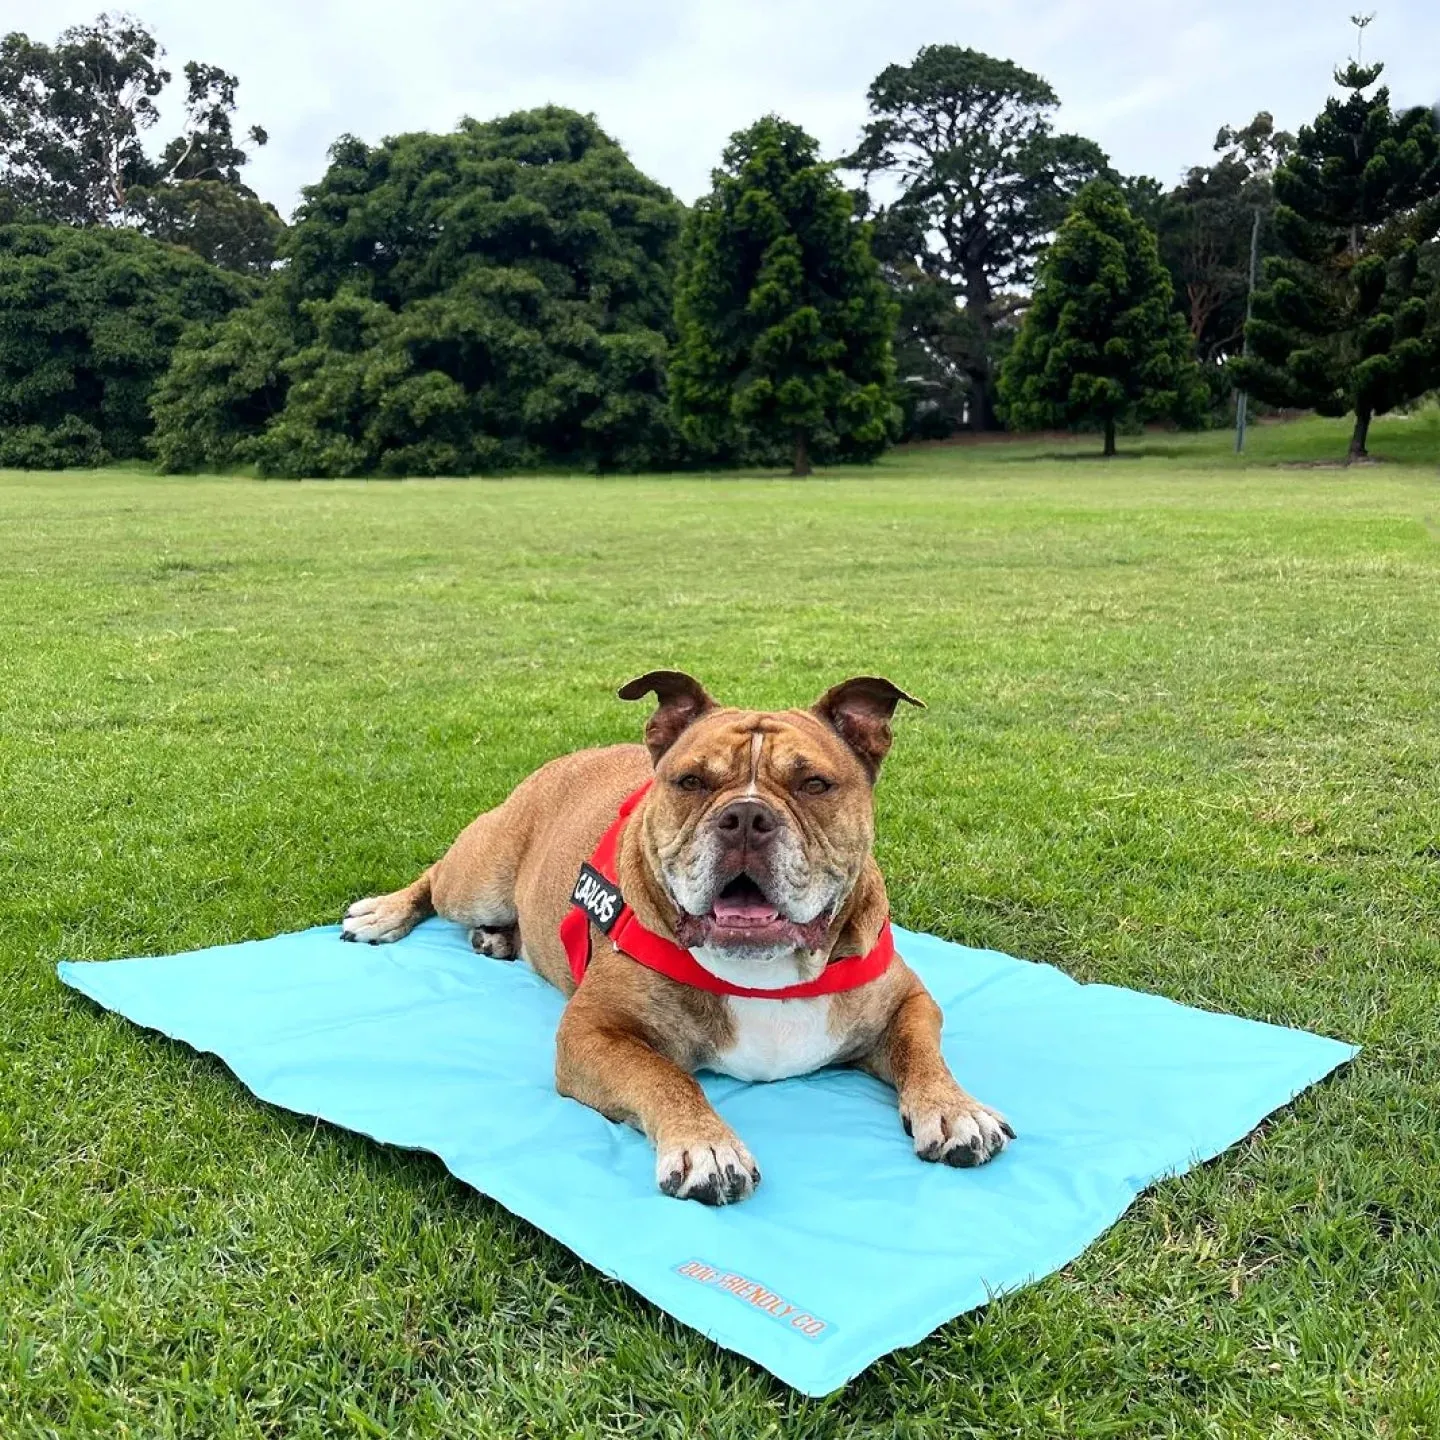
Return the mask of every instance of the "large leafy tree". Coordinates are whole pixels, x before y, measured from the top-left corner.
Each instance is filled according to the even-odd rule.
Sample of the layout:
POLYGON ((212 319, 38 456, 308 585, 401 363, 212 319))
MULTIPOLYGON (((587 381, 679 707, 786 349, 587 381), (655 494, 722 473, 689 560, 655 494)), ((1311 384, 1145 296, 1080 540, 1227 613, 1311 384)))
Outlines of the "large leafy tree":
POLYGON ((1350 64, 1334 77, 1345 95, 1330 98, 1315 123, 1300 130, 1292 156, 1274 173, 1275 227, 1282 253, 1268 260, 1247 333, 1254 353, 1231 363, 1235 384, 1274 404, 1315 409, 1325 415, 1355 414, 1349 455, 1365 457, 1371 417, 1417 397, 1440 383, 1440 292, 1426 251, 1440 233, 1440 123, 1429 108, 1394 111, 1384 86, 1370 94, 1384 67, 1350 64))
POLYGON ((285 407, 290 381, 287 367, 298 348, 297 325, 281 286, 272 282, 257 303, 235 310, 223 321, 191 325, 180 337, 166 371, 158 379, 151 401, 154 424, 152 450, 164 471, 222 471, 258 459, 253 452, 258 438, 285 407))
POLYGON ((285 227, 276 209, 244 189, 215 179, 193 178, 132 190, 132 214, 144 232, 155 238, 188 248, 219 267, 243 273, 266 274, 273 268, 285 227))
POLYGON ((642 174, 592 119, 553 106, 484 123, 467 120, 452 134, 403 134, 372 148, 349 136, 336 144, 324 179, 308 189, 282 250, 287 264, 262 306, 187 339, 156 399, 157 454, 172 469, 251 462, 275 474, 460 473, 551 464, 590 469, 634 468, 675 462, 679 448, 666 403, 665 370, 672 324, 672 262, 684 211, 669 192, 642 174))
POLYGON ((795 125, 772 116, 733 136, 713 177, 713 190, 697 204, 688 224, 676 296, 678 339, 670 375, 675 412, 686 434, 699 446, 744 451, 748 442, 789 448, 795 475, 809 474, 812 457, 870 459, 888 443, 893 414, 892 306, 870 248, 869 228, 855 218, 852 198, 818 156, 817 142, 795 125))
POLYGON ((1275 129, 1272 115, 1261 111, 1246 127, 1223 127, 1216 139, 1216 161, 1189 169, 1182 183, 1162 198, 1152 221, 1159 234, 1160 249, 1201 359, 1212 365, 1237 351, 1243 335, 1248 291, 1250 250, 1256 219, 1260 219, 1259 247, 1262 255, 1274 249, 1272 175, 1294 147, 1294 136, 1275 129))
MULTIPOLYGON (((191 61, 183 67, 182 128, 152 160, 144 139, 161 121, 160 99, 173 79, 155 36, 134 18, 105 14, 91 24, 69 28, 50 46, 16 31, 0 39, 0 187, 14 205, 37 219, 80 226, 127 224, 184 245, 229 268, 263 271, 271 265, 282 224, 273 208, 261 202, 240 178, 248 156, 233 134, 237 79, 220 68, 191 61)), ((248 144, 266 144, 266 132, 254 126, 247 135, 248 144)))
POLYGON ((1001 392, 1011 423, 1020 428, 1091 425, 1104 431, 1104 455, 1114 455, 1117 427, 1134 421, 1165 417, 1197 423, 1205 406, 1205 389, 1194 361, 1190 333, 1174 304, 1170 279, 1159 257, 1154 231, 1132 215, 1118 186, 1099 180, 1082 189, 1041 264, 1031 304, 1001 376, 1001 392))
POLYGON ((1240 349, 1246 317, 1252 240, 1261 256, 1274 252, 1272 174, 1294 145, 1294 137, 1275 128, 1272 115, 1260 111, 1246 127, 1222 127, 1215 142, 1216 159, 1210 164, 1189 168, 1180 184, 1168 192, 1154 179, 1143 176, 1123 177, 1118 182, 1132 213, 1157 233, 1161 258, 1171 276, 1177 306, 1186 319, 1216 409, 1230 396, 1231 384, 1224 363, 1240 349))
POLYGON ((858 149, 843 163, 870 181, 883 176, 897 191, 892 202, 874 207, 877 249, 901 296, 904 333, 938 380, 964 373, 971 389, 972 422, 980 429, 995 429, 994 384, 998 344, 1014 311, 1010 296, 1029 285, 1037 258, 1082 184, 1108 171, 1106 157, 1097 145, 1076 135, 1054 133, 1055 91, 1040 77, 1010 62, 950 44, 924 47, 911 64, 886 67, 868 89, 870 118, 858 149))
MULTIPOLYGON (((148 233, 196 251, 223 268, 261 273, 272 267, 285 226, 273 206, 261 201, 241 178, 249 157, 232 132, 238 80, 220 68, 191 61, 185 65, 185 123, 183 131, 169 141, 143 184, 133 189, 128 198, 132 213, 148 233)), ((249 143, 262 147, 269 139, 263 128, 253 125, 246 134, 249 143)))
POLYGON ((151 424, 149 404, 153 388, 186 326, 216 319, 254 296, 256 283, 215 269, 191 253, 129 231, 32 224, 0 225, 0 464, 47 468, 142 456, 151 424))
POLYGON ((16 31, 0 38, 0 180, 15 199, 40 218, 73 225, 102 224, 124 215, 131 186, 144 182, 151 168, 141 138, 160 119, 157 98, 172 78, 161 62, 162 50, 152 33, 130 17, 102 15, 94 24, 67 29, 52 47, 16 31))

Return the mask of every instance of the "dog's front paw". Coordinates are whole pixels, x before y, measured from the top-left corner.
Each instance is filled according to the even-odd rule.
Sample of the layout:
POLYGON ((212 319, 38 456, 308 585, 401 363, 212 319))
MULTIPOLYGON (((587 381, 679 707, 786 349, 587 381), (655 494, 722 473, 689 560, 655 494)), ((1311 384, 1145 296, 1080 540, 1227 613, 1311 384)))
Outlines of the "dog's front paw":
POLYGON ((1004 1149, 1015 1133, 1003 1116, 978 1102, 956 1086, 952 1090, 926 1095, 909 1102, 902 1100, 901 1115, 905 1130, 913 1139, 915 1152, 923 1161, 940 1162, 953 1167, 971 1167, 984 1164, 1004 1149))
POLYGON ((725 1205, 748 1198, 761 1179, 757 1165, 743 1144, 733 1135, 721 1140, 666 1145, 657 1150, 657 1183, 664 1194, 677 1198, 695 1200, 708 1205, 725 1205))

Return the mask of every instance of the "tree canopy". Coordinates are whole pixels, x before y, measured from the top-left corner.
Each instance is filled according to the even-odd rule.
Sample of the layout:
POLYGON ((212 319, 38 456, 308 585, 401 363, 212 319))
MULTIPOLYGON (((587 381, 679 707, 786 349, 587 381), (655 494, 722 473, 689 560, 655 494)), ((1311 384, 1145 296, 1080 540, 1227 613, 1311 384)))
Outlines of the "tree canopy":
POLYGON ((870 119, 857 150, 843 162, 867 180, 883 175, 899 188, 891 204, 874 207, 877 245, 901 296, 906 336, 914 341, 913 363, 928 367, 940 382, 959 371, 968 378, 976 428, 995 429, 994 394, 998 329, 1009 316, 1005 292, 1024 289, 1033 277, 1035 262, 1081 185, 1108 171, 1106 156, 1093 142, 1052 129, 1058 96, 1042 78, 1013 63, 950 44, 923 47, 911 64, 886 67, 868 89, 870 119))
POLYGON ((1346 95, 1329 99, 1315 123, 1300 130, 1293 153, 1275 173, 1275 228, 1282 252, 1266 261, 1264 285, 1257 291, 1248 332, 1253 354, 1231 363, 1235 383, 1275 405, 1313 408, 1326 415, 1355 414, 1350 456, 1364 457, 1371 418, 1421 395, 1440 383, 1440 286, 1435 275, 1433 247, 1440 232, 1440 122, 1427 107, 1396 112, 1384 86, 1368 96, 1384 67, 1349 64, 1334 77, 1346 95))
POLYGON ((215 269, 191 253, 129 231, 32 224, 0 225, 0 465, 52 468, 143 456, 151 423, 148 403, 158 377, 165 372, 178 338, 189 324, 214 320, 255 296, 255 283, 215 269))
POLYGON ((1214 157, 1168 190, 1149 177, 1117 177, 1095 143, 1056 130, 1057 95, 1040 75, 958 45, 932 45, 875 76, 862 135, 853 153, 827 164, 806 132, 772 115, 733 136, 693 213, 640 171, 595 119, 555 106, 372 143, 342 135, 288 227, 244 182, 250 152, 268 138, 258 126, 239 133, 237 76, 196 59, 174 66, 144 23, 108 13, 44 43, 17 32, 0 37, 0 453, 24 464, 78 463, 151 451, 165 469, 251 467, 272 475, 463 474, 536 468, 649 469, 688 464, 871 459, 898 435, 944 437, 962 425, 1098 425, 1112 452, 1116 429, 1153 416, 1197 419, 1204 380, 1214 412, 1234 381, 1270 404, 1356 415, 1352 454, 1363 455, 1370 417, 1440 385, 1440 113, 1392 110, 1375 65, 1336 72, 1343 92, 1297 140, 1267 113, 1217 135, 1214 157), (1247 326, 1251 234, 1266 266, 1247 326), (865 188, 846 193, 839 173, 859 174, 865 188))
POLYGON ((1002 373, 1001 392, 1009 417, 1022 428, 1093 425, 1103 429, 1105 456, 1114 455, 1116 427, 1133 421, 1166 417, 1197 423, 1205 406, 1205 389, 1193 359, 1192 340, 1183 318, 1174 308, 1171 281, 1159 257, 1155 233, 1132 215, 1118 186, 1098 180, 1082 190, 1041 263, 1032 301, 1002 373))
POLYGON ((794 125, 771 115, 732 137, 710 191, 696 206, 688 223, 677 285, 676 314, 679 336, 670 374, 675 413, 692 442, 734 453, 789 446, 795 475, 809 474, 812 453, 829 458, 873 459, 887 444, 894 409, 891 335, 895 315, 870 247, 868 227, 855 218, 853 200, 818 156, 818 142, 794 125))
POLYGON ((1272 175, 1294 146, 1294 136, 1275 129, 1272 115, 1261 111, 1246 127, 1222 127, 1215 142, 1217 158, 1209 165, 1191 167, 1180 185, 1161 198, 1151 220, 1158 233, 1161 257, 1168 268, 1200 358, 1211 365, 1237 352, 1243 337, 1248 293, 1251 240, 1257 216, 1260 222, 1259 244, 1262 255, 1274 250, 1272 175))
MULTIPOLYGON (((14 31, 0 39, 0 188, 14 209, 36 220, 80 226, 127 224, 193 249, 227 268, 264 272, 273 261, 282 223, 273 208, 260 201, 240 177, 248 156, 232 133, 238 80, 220 67, 191 61, 183 67, 182 127, 152 160, 143 138, 161 122, 160 99, 174 77, 163 65, 164 51, 152 33, 132 17, 105 14, 91 24, 67 28, 51 46, 14 31)), ((252 126, 247 143, 265 145, 265 131, 252 126)))
POLYGON ((665 375, 672 324, 671 265, 684 211, 669 192, 643 175, 591 118, 551 106, 482 123, 466 119, 453 134, 403 134, 372 148, 349 136, 334 145, 324 179, 308 190, 281 251, 286 263, 272 299, 188 339, 156 400, 158 455, 171 468, 252 461, 273 474, 460 473, 551 464, 591 470, 674 463, 679 449, 667 409, 665 375))

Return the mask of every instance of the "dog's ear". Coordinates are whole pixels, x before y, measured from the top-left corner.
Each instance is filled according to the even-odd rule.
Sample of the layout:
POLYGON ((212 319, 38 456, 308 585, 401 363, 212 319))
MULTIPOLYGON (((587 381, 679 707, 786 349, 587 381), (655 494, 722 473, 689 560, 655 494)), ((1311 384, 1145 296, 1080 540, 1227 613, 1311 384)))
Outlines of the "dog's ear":
POLYGON ((673 671, 653 671, 630 681, 617 692, 619 698, 626 701, 639 700, 652 693, 657 697, 658 707, 645 726, 645 742, 651 753, 653 762, 657 763, 685 729, 696 720, 716 707, 716 703, 697 680, 685 673, 673 671))
POLYGON ((832 687, 811 707, 813 712, 834 729, 861 761, 873 782, 892 743, 891 718, 901 700, 923 709, 923 703, 882 677, 854 677, 832 687))

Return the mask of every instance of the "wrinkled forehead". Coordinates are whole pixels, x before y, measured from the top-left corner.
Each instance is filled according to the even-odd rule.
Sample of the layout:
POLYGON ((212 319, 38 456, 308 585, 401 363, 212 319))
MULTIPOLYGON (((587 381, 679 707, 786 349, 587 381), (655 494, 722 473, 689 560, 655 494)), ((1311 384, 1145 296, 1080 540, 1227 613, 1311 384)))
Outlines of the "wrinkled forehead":
POLYGON ((787 780, 802 772, 824 771, 839 779, 861 769, 849 749, 829 725, 807 710, 764 712, 724 708, 709 713, 687 728, 664 758, 664 768, 704 769, 715 782, 748 777, 787 780))

